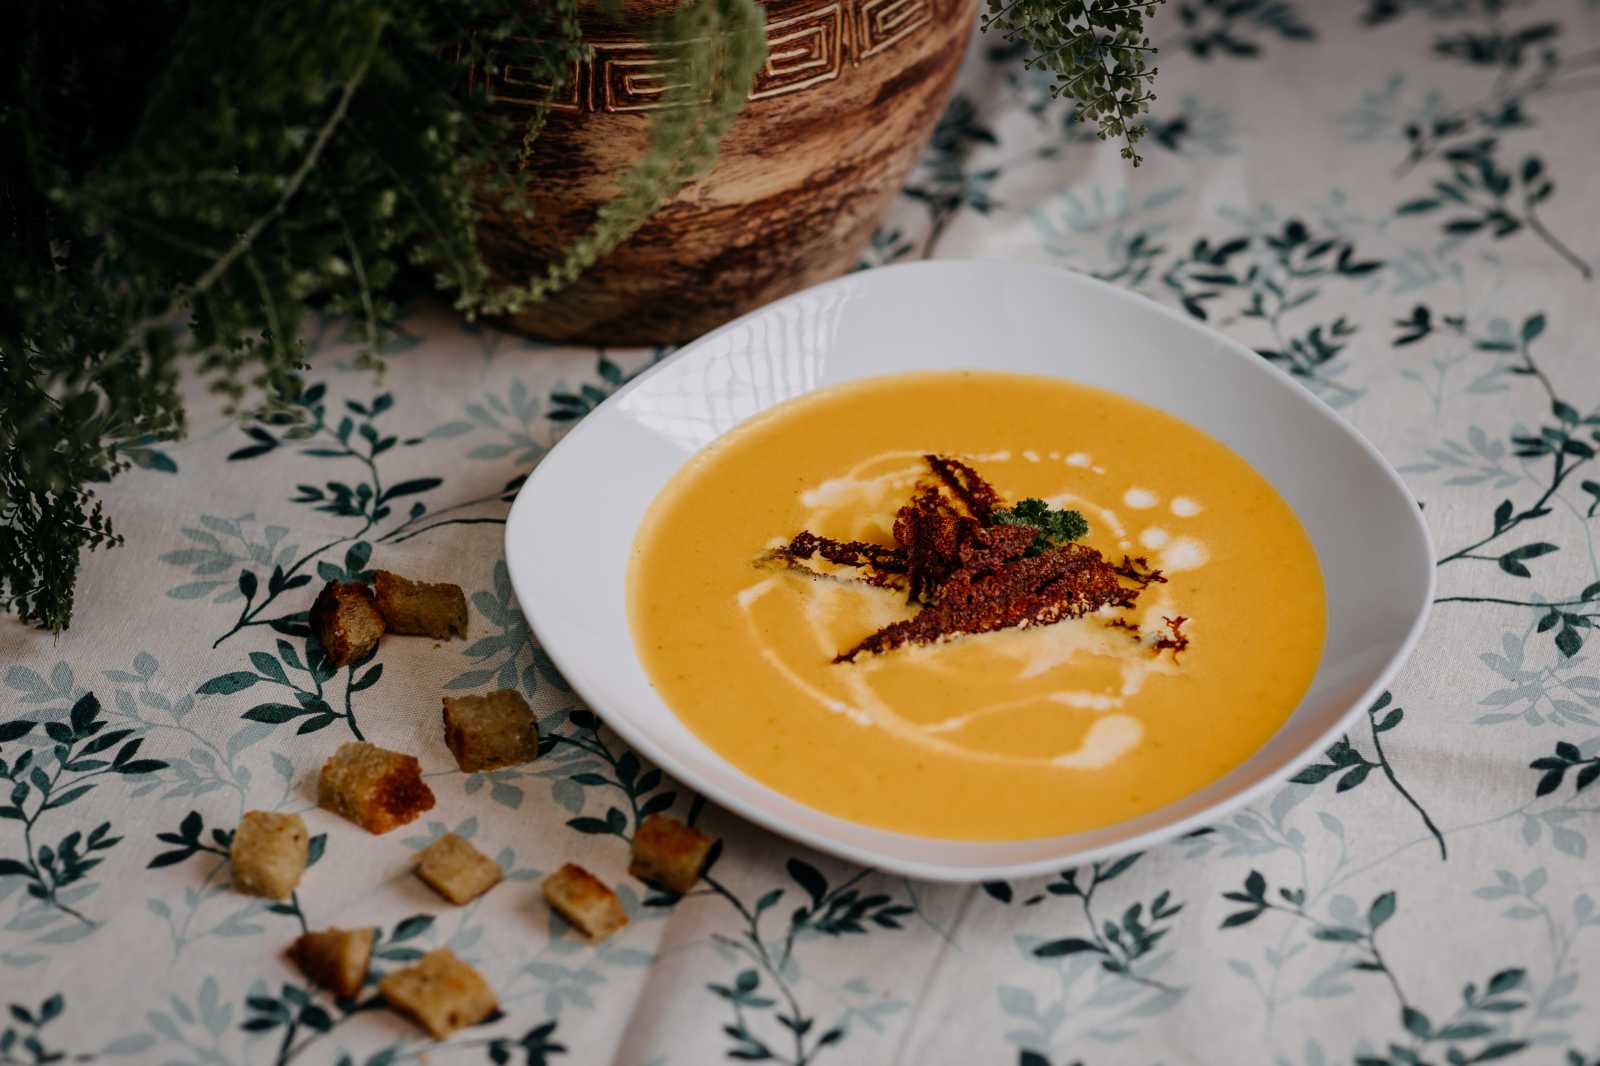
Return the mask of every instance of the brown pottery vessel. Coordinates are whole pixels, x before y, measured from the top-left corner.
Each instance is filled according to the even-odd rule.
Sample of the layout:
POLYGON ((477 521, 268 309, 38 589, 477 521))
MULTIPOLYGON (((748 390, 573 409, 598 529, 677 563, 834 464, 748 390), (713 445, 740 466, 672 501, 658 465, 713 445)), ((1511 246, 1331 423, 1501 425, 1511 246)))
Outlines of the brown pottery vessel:
MULTIPOLYGON (((685 341, 759 305, 848 270, 921 151, 944 105, 970 37, 978 0, 771 0, 767 5, 768 58, 748 101, 722 142, 716 166, 673 198, 635 234, 570 286, 509 320, 512 327, 556 340, 635 345, 685 341)), ((617 193, 615 179, 645 149, 648 114, 661 89, 647 76, 653 53, 640 39, 617 36, 614 22, 588 6, 582 19, 592 58, 578 65, 537 143, 532 218, 526 222, 483 205, 482 252, 499 282, 524 283, 592 224, 598 206, 617 193)), ((544 97, 512 68, 485 71, 501 107, 527 109, 544 97)), ((632 0, 623 6, 629 18, 642 19, 668 5, 669 0, 632 0)))

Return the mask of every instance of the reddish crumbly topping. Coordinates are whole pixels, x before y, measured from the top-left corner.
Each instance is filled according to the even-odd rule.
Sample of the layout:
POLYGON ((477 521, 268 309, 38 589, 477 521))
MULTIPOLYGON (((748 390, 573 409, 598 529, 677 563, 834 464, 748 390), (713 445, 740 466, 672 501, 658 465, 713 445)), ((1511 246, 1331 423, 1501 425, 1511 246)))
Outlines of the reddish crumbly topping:
POLYGON ((1154 643, 1153 648, 1157 654, 1164 650, 1171 649, 1175 660, 1183 650, 1187 648, 1190 642, 1188 637, 1182 633, 1182 626, 1189 620, 1184 616, 1180 615, 1175 617, 1169 617, 1163 616, 1163 621, 1169 633, 1163 635, 1154 643))
MULTIPOLYGON (((1125 557, 1115 566, 1093 548, 1071 542, 1034 553, 1038 531, 1031 526, 995 523, 995 513, 1005 507, 1002 498, 974 469, 955 459, 928 454, 926 460, 938 483, 920 485, 912 499, 898 510, 893 527, 896 547, 854 541, 836 541, 803 531, 772 555, 795 566, 814 557, 860 571, 859 580, 882 587, 899 588, 903 577, 910 601, 924 606, 913 618, 886 626, 835 657, 834 663, 851 662, 864 653, 882 653, 910 643, 925 644, 964 635, 1046 624, 1094 613, 1105 607, 1130 608, 1146 586, 1167 580, 1142 557, 1125 557)), ((1180 618, 1167 621, 1171 632, 1156 643, 1155 651, 1171 648, 1175 654, 1187 646, 1180 618)), ((1138 627, 1117 617, 1107 624, 1129 630, 1139 639, 1138 627)))

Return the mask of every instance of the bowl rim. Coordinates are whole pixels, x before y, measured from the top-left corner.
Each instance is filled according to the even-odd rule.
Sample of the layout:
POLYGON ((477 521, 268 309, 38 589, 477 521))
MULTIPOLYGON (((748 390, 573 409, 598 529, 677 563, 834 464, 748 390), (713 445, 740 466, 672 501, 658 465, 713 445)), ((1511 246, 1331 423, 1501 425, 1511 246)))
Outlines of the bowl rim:
MULTIPOLYGON (((889 265, 844 275, 801 290, 742 315, 688 343, 635 376, 585 416, 539 459, 519 490, 506 519, 503 547, 512 587, 533 636, 579 699, 627 744, 681 784, 741 818, 785 838, 848 861, 929 882, 966 883, 1036 876, 1085 863, 1142 851, 1217 822, 1274 791, 1349 730, 1351 723, 1371 705, 1412 655, 1430 617, 1437 588, 1437 551, 1412 491, 1380 451, 1356 427, 1292 376, 1231 337, 1170 307, 1106 281, 1053 264, 991 257, 953 257, 889 265), (569 657, 544 638, 560 621, 521 591, 530 580, 514 543, 519 531, 532 522, 534 488, 550 463, 588 434, 602 430, 596 415, 680 362, 751 321, 825 293, 857 286, 875 275, 960 272, 977 268, 1046 272, 1065 284, 1077 284, 1145 315, 1155 313, 1213 341, 1219 349, 1292 392, 1354 442, 1398 494, 1414 504, 1406 510, 1427 562, 1424 594, 1401 641, 1374 674, 1373 680, 1314 740, 1262 776, 1194 812, 1116 840, 1071 851, 1069 855, 976 867, 885 855, 804 827, 789 825, 761 805, 742 798, 717 781, 702 779, 626 714, 608 715, 598 707, 568 669, 569 657)), ((1021 841, 959 841, 894 831, 845 819, 788 797, 831 820, 926 844, 1017 843, 1021 841)), ((737 774, 769 790, 758 778, 709 749, 737 774)), ((719 433, 719 437, 776 405, 769 405, 719 433)), ((627 654, 637 657, 630 635, 627 654)), ((830 387, 827 382, 796 396, 830 387)), ((1139 817, 1159 814, 1161 806, 1139 817)))

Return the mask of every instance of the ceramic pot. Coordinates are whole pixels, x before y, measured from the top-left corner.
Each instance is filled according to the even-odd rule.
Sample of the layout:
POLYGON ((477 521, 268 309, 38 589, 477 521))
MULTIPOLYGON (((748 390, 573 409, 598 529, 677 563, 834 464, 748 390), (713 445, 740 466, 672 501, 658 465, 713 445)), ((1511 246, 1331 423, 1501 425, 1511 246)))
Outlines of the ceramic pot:
MULTIPOLYGON (((767 11, 768 58, 748 101, 723 140, 715 168, 682 190, 635 234, 566 289, 503 324, 550 339, 618 345, 683 342, 759 305, 848 270, 922 150, 945 103, 972 31, 978 0, 769 0, 767 11)), ((644 150, 649 109, 659 90, 638 74, 654 62, 648 46, 606 28, 616 24, 586 9, 584 30, 594 56, 576 68, 537 145, 532 219, 525 221, 483 204, 482 252, 499 282, 522 283, 589 227, 599 205, 617 193, 614 178, 644 150)), ((509 69, 486 72, 501 108, 527 108, 543 96, 509 69)), ((638 16, 661 8, 663 0, 635 0, 624 8, 638 16)))

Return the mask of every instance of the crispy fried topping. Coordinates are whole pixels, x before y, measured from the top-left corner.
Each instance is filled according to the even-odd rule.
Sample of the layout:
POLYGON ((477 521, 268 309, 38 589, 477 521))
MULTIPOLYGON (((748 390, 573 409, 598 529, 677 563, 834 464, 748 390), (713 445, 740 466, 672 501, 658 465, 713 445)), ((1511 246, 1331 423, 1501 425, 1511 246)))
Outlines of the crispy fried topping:
MULTIPOLYGON (((769 556, 815 577, 835 577, 801 565, 814 557, 860 572, 855 579, 880 587, 900 588, 903 581, 910 601, 922 607, 914 617, 885 626, 834 658, 835 663, 854 662, 860 655, 883 653, 908 644, 929 644, 965 635, 1054 623, 1091 614, 1107 607, 1130 609, 1145 587, 1167 579, 1143 557, 1124 557, 1120 565, 1112 564, 1092 547, 1041 536, 1037 522, 1015 524, 1004 519, 1010 513, 999 493, 968 465, 948 457, 928 454, 925 458, 938 481, 919 485, 911 500, 897 511, 893 525, 894 547, 859 541, 838 541, 803 531, 769 556)), ((1179 653, 1188 645, 1180 617, 1167 620, 1168 630, 1152 647, 1179 653)), ((1137 626, 1122 618, 1111 618, 1106 624, 1129 631, 1134 640, 1143 639, 1137 626)))

